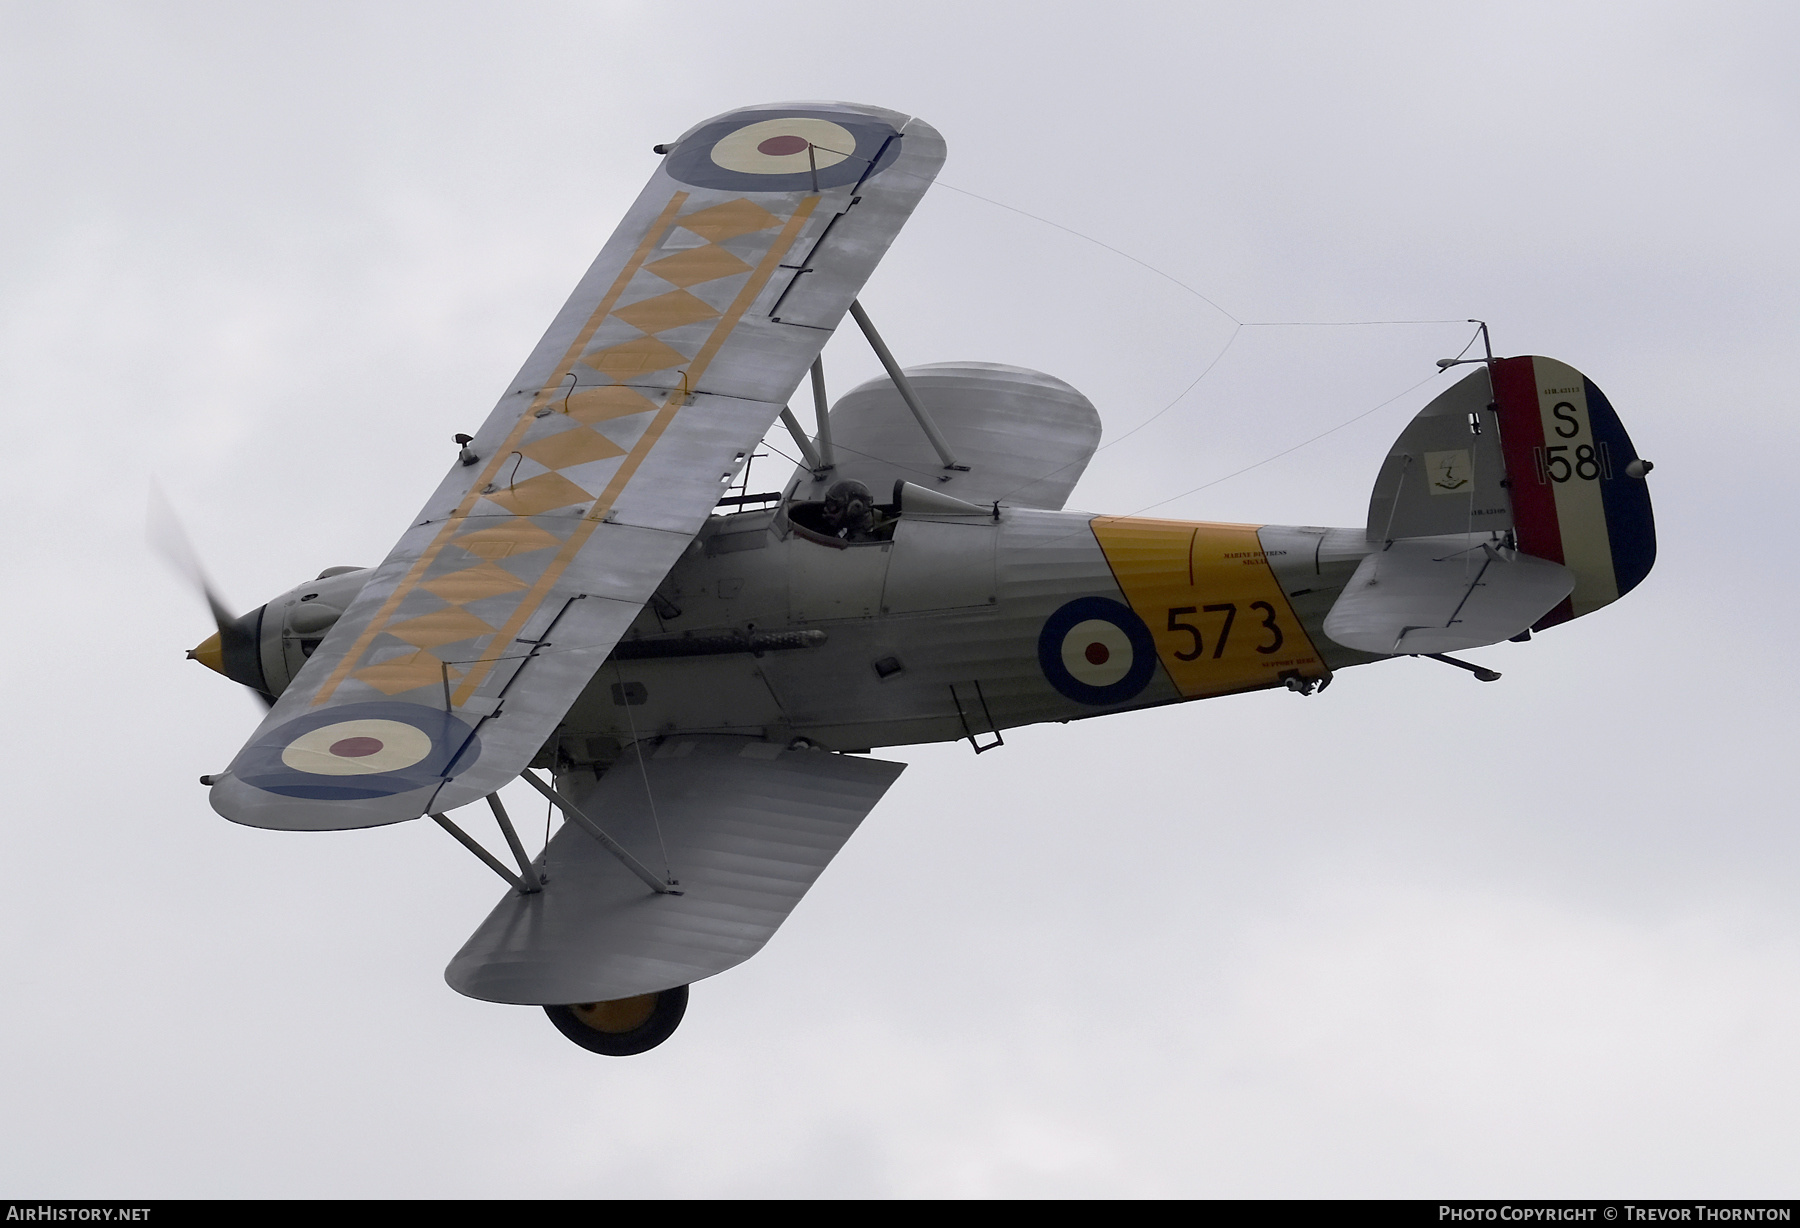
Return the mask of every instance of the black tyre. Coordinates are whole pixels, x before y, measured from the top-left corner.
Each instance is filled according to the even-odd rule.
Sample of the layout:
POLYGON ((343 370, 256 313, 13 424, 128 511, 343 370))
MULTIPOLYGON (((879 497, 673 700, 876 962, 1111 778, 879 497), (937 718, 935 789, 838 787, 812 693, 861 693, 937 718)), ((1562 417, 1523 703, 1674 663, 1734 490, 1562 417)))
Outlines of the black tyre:
POLYGON ((656 993, 603 1002, 566 1005, 544 1005, 544 1010, 554 1025, 570 1040, 589 1051, 610 1056, 629 1056, 645 1052, 664 1042, 676 1029, 684 1016, 689 996, 689 986, 682 985, 656 993))

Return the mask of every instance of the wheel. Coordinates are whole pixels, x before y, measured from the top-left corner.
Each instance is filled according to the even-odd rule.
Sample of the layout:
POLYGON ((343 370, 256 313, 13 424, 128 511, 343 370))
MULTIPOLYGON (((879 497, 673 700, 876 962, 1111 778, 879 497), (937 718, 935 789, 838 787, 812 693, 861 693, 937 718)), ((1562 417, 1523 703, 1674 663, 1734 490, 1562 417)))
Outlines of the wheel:
POLYGON ((685 1014, 690 988, 684 985, 659 992, 621 999, 583 1004, 544 1005, 544 1010, 554 1025, 570 1040, 589 1051, 610 1056, 629 1056, 645 1052, 664 1042, 676 1029, 685 1014))

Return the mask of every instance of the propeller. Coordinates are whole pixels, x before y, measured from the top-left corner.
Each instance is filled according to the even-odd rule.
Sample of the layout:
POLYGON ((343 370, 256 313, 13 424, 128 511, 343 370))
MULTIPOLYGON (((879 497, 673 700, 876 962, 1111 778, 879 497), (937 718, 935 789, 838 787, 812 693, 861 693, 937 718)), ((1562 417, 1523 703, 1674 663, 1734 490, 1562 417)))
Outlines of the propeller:
POLYGON ((188 652, 186 656, 249 688, 270 708, 276 700, 268 690, 261 663, 259 641, 263 607, 240 616, 233 615, 206 573, 181 522, 159 484, 151 480, 146 520, 147 538, 164 560, 204 598, 216 626, 216 633, 188 652))

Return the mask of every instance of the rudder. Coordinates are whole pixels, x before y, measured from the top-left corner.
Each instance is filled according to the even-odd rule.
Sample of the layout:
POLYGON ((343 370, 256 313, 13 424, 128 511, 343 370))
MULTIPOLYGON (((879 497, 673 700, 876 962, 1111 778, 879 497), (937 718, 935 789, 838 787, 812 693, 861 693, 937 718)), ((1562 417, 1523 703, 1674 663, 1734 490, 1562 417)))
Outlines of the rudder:
POLYGON ((1577 579, 1572 594, 1533 625, 1538 631, 1598 609, 1628 593, 1647 575, 1655 560, 1654 520, 1642 463, 1609 400, 1591 380, 1569 365, 1537 355, 1494 360, 1491 364, 1495 411, 1508 475, 1516 540, 1521 551, 1568 566, 1577 579))

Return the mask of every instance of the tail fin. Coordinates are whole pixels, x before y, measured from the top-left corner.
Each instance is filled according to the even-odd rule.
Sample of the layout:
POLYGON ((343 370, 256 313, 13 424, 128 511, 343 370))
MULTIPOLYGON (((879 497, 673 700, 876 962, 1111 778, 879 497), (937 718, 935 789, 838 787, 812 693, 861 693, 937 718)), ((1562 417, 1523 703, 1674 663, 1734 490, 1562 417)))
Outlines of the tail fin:
POLYGON ((1533 625, 1537 631, 1596 610, 1630 591, 1647 575, 1656 557, 1654 524, 1643 464, 1608 400, 1592 382, 1570 366, 1541 356, 1495 359, 1438 396, 1416 416, 1390 450, 1371 495, 1367 532, 1371 542, 1511 529, 1522 552, 1568 567, 1576 579, 1572 593, 1533 625))
POLYGON ((1506 465, 1494 416, 1490 380, 1486 368, 1478 368, 1423 407, 1394 444, 1379 473, 1370 500, 1367 533, 1372 542, 1385 543, 1402 539, 1509 530, 1514 524, 1506 489, 1506 465))

